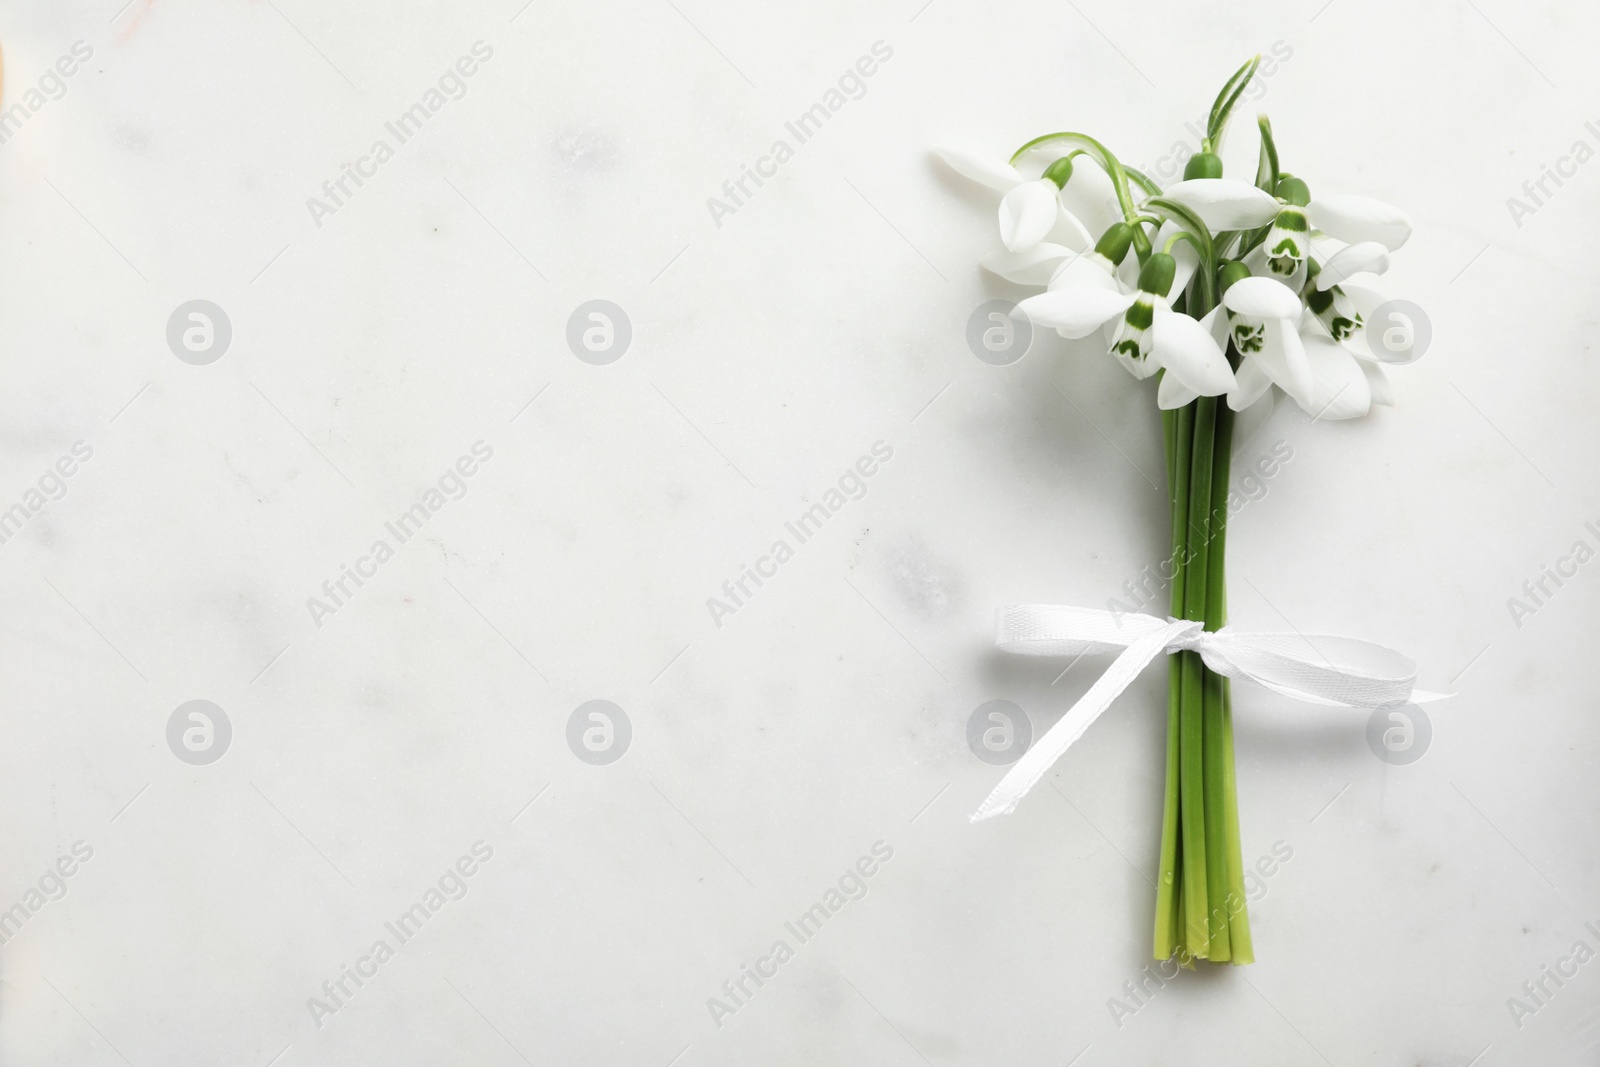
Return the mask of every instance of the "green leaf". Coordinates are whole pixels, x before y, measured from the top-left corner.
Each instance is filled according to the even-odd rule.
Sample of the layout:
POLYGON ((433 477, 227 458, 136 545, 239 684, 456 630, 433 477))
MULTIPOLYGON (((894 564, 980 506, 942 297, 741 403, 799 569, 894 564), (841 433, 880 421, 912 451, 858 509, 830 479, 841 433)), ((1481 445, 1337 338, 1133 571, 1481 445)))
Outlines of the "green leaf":
POLYGON ((1278 155, 1268 116, 1263 115, 1258 118, 1261 140, 1261 146, 1256 183, 1259 188, 1274 195, 1280 175, 1278 155))
POLYGON ((1158 196, 1162 194, 1162 189, 1158 184, 1138 169, 1124 164, 1123 168, 1130 180, 1142 188, 1147 195, 1158 196))
MULTIPOLYGON (((1258 187, 1275 196, 1278 183, 1283 175, 1280 170, 1277 151, 1269 120, 1264 114, 1258 118, 1261 142, 1260 155, 1255 183, 1258 187)), ((1233 254, 1237 258, 1242 258, 1264 241, 1271 229, 1271 224, 1241 233, 1237 249, 1233 254)))
POLYGON ((1221 90, 1212 107, 1207 126, 1207 140, 1213 149, 1219 144, 1232 110, 1259 66, 1262 57, 1258 54, 1236 71, 1221 90))

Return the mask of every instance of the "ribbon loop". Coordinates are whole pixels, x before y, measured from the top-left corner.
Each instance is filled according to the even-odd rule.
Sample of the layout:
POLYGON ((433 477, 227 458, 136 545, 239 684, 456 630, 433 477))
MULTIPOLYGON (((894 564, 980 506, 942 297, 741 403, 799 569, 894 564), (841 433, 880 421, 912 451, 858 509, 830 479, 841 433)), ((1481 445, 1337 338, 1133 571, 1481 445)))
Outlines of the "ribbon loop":
POLYGON ((1376 643, 1341 636, 1270 633, 1206 632, 1201 622, 1057 605, 1017 605, 997 610, 996 646, 1004 651, 1025 655, 1070 656, 1116 652, 1118 657, 1071 709, 1008 772, 971 818, 975 822, 1013 811, 1022 798, 1148 664, 1164 652, 1195 650, 1213 672, 1228 677, 1248 679, 1283 695, 1306 702, 1332 706, 1381 707, 1441 699, 1446 695, 1415 690, 1416 665, 1404 655, 1376 643))

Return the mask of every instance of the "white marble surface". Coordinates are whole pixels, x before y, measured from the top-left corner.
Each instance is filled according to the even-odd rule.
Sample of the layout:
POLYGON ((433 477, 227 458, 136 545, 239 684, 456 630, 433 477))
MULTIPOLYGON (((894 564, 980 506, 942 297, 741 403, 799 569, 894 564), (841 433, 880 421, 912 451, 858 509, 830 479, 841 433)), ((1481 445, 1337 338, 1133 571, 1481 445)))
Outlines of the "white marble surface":
POLYGON ((1598 521, 1594 242, 1600 162, 1586 162, 1520 227, 1505 202, 1582 140, 1596 149, 1595 13, 1577 4, 1349 0, 1208 4, 740 4, 719 0, 434 4, 9 0, 0 7, 7 107, 44 81, 38 107, 0 149, 0 506, 18 502, 80 440, 93 454, 1 550, 0 908, 40 903, 0 950, 0 1062, 33 1065, 810 1064, 1582 1064, 1600 1047, 1600 962, 1583 966, 1518 1028, 1506 1003, 1600 921, 1593 651, 1600 565, 1586 566, 1519 628, 1506 603, 1598 521), (1240 462, 1286 442, 1294 456, 1236 520, 1229 548, 1237 625, 1357 633, 1413 654, 1426 687, 1456 689, 1422 761, 1389 767, 1367 749, 1364 712, 1312 710, 1251 690, 1236 701, 1245 857, 1292 850, 1253 905, 1258 964, 1182 977, 1119 1021, 1109 1003, 1146 963, 1163 753, 1163 679, 1150 671, 1013 817, 973 828, 964 818, 1002 773, 967 750, 967 717, 985 700, 1015 700, 1041 731, 1092 681, 1098 665, 1006 660, 989 650, 992 609, 1018 600, 1100 604, 1161 552, 1160 445, 1151 399, 1103 357, 1052 338, 1010 368, 980 364, 962 338, 972 308, 1019 292, 974 267, 994 245, 991 198, 934 167, 925 147, 952 140, 1002 153, 1040 131, 1079 127, 1154 166, 1245 55, 1287 49, 1264 94, 1290 168, 1325 189, 1366 192, 1408 207, 1419 225, 1390 278, 1434 323, 1430 355, 1396 376, 1400 405, 1356 424, 1316 424, 1282 406, 1240 462), (853 499, 718 628, 705 604, 880 440, 893 452, 853 499), (880 40, 893 52, 852 100, 719 227, 705 204, 880 40), (493 457, 319 627, 306 606, 480 440, 493 457), (324 218, 306 207, 480 41, 493 52, 415 135, 324 218), (572 310, 597 297, 626 309, 632 346, 606 367, 577 360, 563 338, 572 310), (609 766, 580 762, 565 740, 573 709, 599 698, 626 710, 632 744, 609 766), (209 366, 179 361, 164 336, 173 309, 199 298, 225 309, 233 340, 209 366), (168 748, 168 718, 191 699, 222 707, 233 734, 221 760, 190 766, 168 748), (878 843, 893 855, 807 944, 785 930, 878 843), (493 854, 405 945, 386 929, 478 843, 493 854), (706 1003, 782 938, 795 956, 719 1027, 706 1003), (306 1002, 384 938, 397 950, 336 1012, 316 1020, 306 1002), (46 72, 78 42, 93 54, 59 89, 46 72), (59 884, 46 871, 77 843, 92 856, 59 884))

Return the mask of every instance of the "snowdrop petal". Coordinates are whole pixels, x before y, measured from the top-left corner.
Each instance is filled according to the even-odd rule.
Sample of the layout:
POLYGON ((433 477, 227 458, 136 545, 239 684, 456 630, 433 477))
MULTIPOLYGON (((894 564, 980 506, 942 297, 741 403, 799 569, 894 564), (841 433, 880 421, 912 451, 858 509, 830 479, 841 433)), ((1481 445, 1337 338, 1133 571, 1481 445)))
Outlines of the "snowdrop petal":
POLYGON ((1238 281, 1229 287, 1222 299, 1223 306, 1236 313, 1255 319, 1284 319, 1297 320, 1301 313, 1300 300, 1295 292, 1276 279, 1264 277, 1248 277, 1238 281))
POLYGON ((1163 410, 1171 410, 1183 407, 1194 400, 1200 395, 1183 384, 1175 374, 1169 372, 1162 375, 1158 391, 1158 407, 1163 410))
POLYGON ((1118 277, 1126 289, 1137 289, 1138 279, 1141 266, 1136 255, 1130 252, 1117 268, 1118 277))
POLYGON ((1395 406, 1395 396, 1391 382, 1382 366, 1363 360, 1358 360, 1358 364, 1366 377, 1371 394, 1373 404, 1388 406, 1395 406))
POLYGON ((1358 360, 1342 346, 1328 337, 1311 334, 1303 337, 1304 353, 1312 371, 1313 385, 1308 403, 1300 405, 1315 419, 1346 419, 1365 415, 1370 409, 1372 398, 1371 388, 1358 360))
POLYGON ((1134 294, 1124 294, 1093 287, 1073 287, 1053 290, 1022 300, 1016 308, 1036 324, 1055 327, 1065 337, 1076 339, 1087 336, 1103 324, 1126 311, 1135 299, 1134 294))
POLYGON ((1024 250, 1042 241, 1055 225, 1058 217, 1059 188, 1047 178, 1018 184, 1004 195, 999 208, 999 225, 1002 242, 1013 252, 1024 250))
POLYGON ((1250 357, 1274 384, 1279 386, 1304 408, 1310 403, 1313 386, 1313 378, 1301 336, 1290 324, 1280 318, 1265 321, 1262 348, 1250 357))
POLYGON ((1353 307, 1361 314, 1364 326, 1356 335, 1345 342, 1347 347, 1361 358, 1392 365, 1406 365, 1421 357, 1412 344, 1415 339, 1415 324, 1397 309, 1381 316, 1376 314, 1378 308, 1387 302, 1385 295, 1363 287, 1346 285, 1341 287, 1353 307))
POLYGON ((1022 183, 1025 179, 1008 163, 953 148, 938 147, 933 150, 950 168, 965 177, 993 189, 1004 192, 1022 183))
POLYGON ((1247 356, 1241 363, 1235 373, 1235 387, 1228 393, 1228 405, 1236 412, 1245 410, 1257 404, 1261 397, 1269 391, 1273 384, 1256 359, 1247 356))
POLYGON ((1072 174, 1062 191, 1062 200, 1068 211, 1085 225, 1093 238, 1097 239, 1109 227, 1123 218, 1112 180, 1098 164, 1086 156, 1079 156, 1074 161, 1072 174))
POLYGON ((1174 299, 1185 291, 1199 265, 1199 253, 1187 242, 1181 242, 1172 250, 1176 265, 1173 285, 1168 295, 1174 299))
POLYGON ((1126 369, 1135 379, 1144 380, 1156 373, 1160 368, 1148 359, 1135 360, 1119 353, 1112 353, 1114 359, 1126 369))
POLYGON ((1098 288, 1117 293, 1125 292, 1115 276, 1113 265, 1104 256, 1093 253, 1072 256, 1058 265, 1048 283, 1051 289, 1069 288, 1083 286, 1098 288))
POLYGON ((1354 274, 1365 272, 1381 274, 1388 269, 1390 262, 1387 250, 1381 243, 1374 241, 1365 241, 1345 246, 1322 263, 1320 271, 1316 278, 1316 289, 1324 291, 1342 283, 1354 274))
POLYGON ((1385 295, 1377 291, 1364 286, 1348 285, 1342 285, 1341 289, 1364 319, 1373 312, 1388 299, 1385 295))
POLYGON ((1233 373, 1222 351, 1202 324, 1185 314, 1158 309, 1151 327, 1151 357, 1187 387, 1200 395, 1213 396, 1228 392, 1234 385, 1233 373))
POLYGON ((1375 199, 1353 194, 1314 199, 1307 209, 1308 216, 1313 225, 1331 236, 1350 243, 1374 241, 1393 252, 1403 246, 1411 234, 1412 226, 1410 219, 1403 211, 1375 199))
POLYGON ((1061 204, 1057 198, 1056 221, 1047 235, 1048 240, 1065 246, 1075 251, 1084 252, 1092 250, 1094 246, 1094 241, 1084 224, 1061 204))
POLYGON ((1279 206, 1275 198, 1251 184, 1233 179, 1202 179, 1181 181, 1167 188, 1162 195, 1188 206, 1212 231, 1250 229, 1272 222, 1278 214, 1279 206))
POLYGON ((1042 242, 1020 252, 1005 251, 992 253, 981 260, 980 265, 985 269, 1015 283, 1030 285, 1046 285, 1059 270, 1066 259, 1075 258, 1075 253, 1070 249, 1054 244, 1042 242))

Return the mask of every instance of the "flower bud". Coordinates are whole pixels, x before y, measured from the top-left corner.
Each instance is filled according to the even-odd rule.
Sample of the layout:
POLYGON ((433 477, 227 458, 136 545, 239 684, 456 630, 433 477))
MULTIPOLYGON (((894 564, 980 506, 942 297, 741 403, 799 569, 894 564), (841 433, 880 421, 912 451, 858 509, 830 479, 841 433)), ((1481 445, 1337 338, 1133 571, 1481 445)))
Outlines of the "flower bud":
POLYGON ((1169 253, 1154 253, 1146 261, 1140 271, 1138 282, 1139 289, 1144 292, 1163 297, 1167 296, 1175 279, 1176 261, 1169 253))
POLYGON ((1250 276, 1250 270, 1244 263, 1234 260, 1228 260, 1223 263, 1219 277, 1219 297, 1223 294, 1235 283, 1250 276))
POLYGON ((1059 188, 1064 187, 1071 175, 1073 167, 1070 156, 1063 156, 1052 162, 1044 171, 1042 177, 1051 180, 1059 188))
POLYGON ((1126 222, 1118 222, 1107 229, 1095 246, 1095 251, 1114 264, 1120 264, 1128 252, 1133 236, 1133 229, 1126 222))
POLYGON ((1223 165, 1219 156, 1211 152, 1202 152, 1191 156, 1186 164, 1184 172, 1184 180, 1221 178, 1223 174, 1223 165))
POLYGON ((1304 181, 1291 175, 1284 174, 1278 182, 1274 194, 1280 199, 1290 204, 1300 207, 1306 207, 1310 202, 1310 195, 1308 186, 1304 181))

